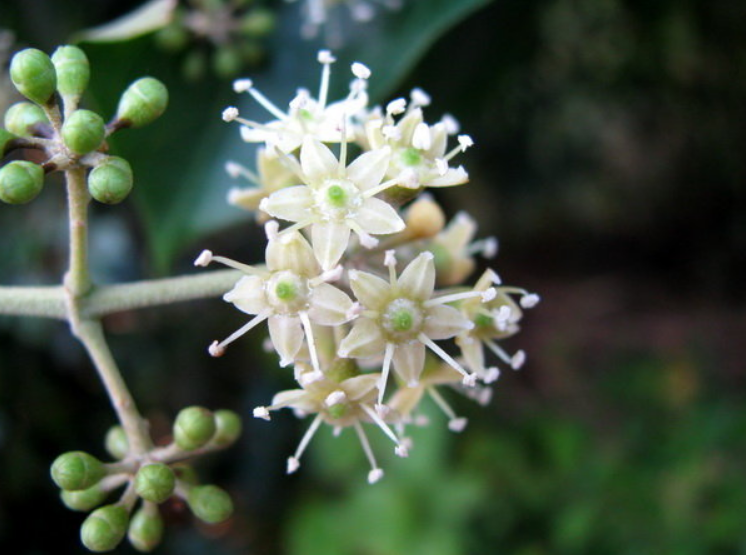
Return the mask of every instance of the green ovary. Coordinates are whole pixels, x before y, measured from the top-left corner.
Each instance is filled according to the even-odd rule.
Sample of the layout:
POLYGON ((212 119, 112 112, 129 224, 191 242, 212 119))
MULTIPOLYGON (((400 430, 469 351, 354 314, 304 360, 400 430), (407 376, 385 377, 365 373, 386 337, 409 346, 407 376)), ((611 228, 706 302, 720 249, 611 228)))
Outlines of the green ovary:
POLYGON ((347 412, 349 408, 347 404, 336 404, 328 407, 327 411, 330 417, 334 419, 338 419, 344 417, 347 412))
POLYGON ((477 328, 487 328, 493 326, 493 319, 491 316, 481 313, 474 318, 474 323, 477 328))
POLYGON ((275 288, 275 293, 278 299, 282 301, 288 302, 293 300, 297 295, 297 290, 294 284, 290 282, 284 281, 280 281, 275 288))
POLYGON ((406 149, 401 152, 401 160, 404 165, 409 166, 415 166, 420 164, 422 160, 422 157, 420 153, 416 148, 411 147, 406 149))
POLYGON ((400 310, 390 316, 390 320, 393 331, 400 332, 405 332, 411 330, 414 320, 412 313, 406 310, 400 310))
POLYGON ((338 185, 333 185, 327 189, 327 198, 330 204, 336 208, 341 208, 346 205, 347 195, 343 188, 338 185))

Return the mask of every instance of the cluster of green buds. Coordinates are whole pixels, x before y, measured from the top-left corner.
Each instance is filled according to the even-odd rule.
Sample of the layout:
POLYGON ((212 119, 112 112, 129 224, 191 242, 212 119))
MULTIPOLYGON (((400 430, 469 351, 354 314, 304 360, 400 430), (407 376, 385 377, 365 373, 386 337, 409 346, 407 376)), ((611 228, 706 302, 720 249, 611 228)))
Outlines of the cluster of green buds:
POLYGON ((63 503, 72 510, 90 513, 81 526, 81 540, 88 549, 95 552, 112 551, 126 537, 138 551, 149 552, 161 542, 165 525, 158 506, 174 498, 186 503, 196 518, 210 525, 226 521, 233 513, 233 502, 225 491, 215 485, 200 485, 194 469, 186 462, 200 455, 227 447, 234 443, 241 433, 241 421, 237 413, 227 410, 210 411, 202 407, 192 406, 179 412, 173 426, 173 439, 168 445, 150 448, 146 453, 136 453, 131 450, 124 430, 121 426, 113 426, 106 435, 105 446, 107 452, 114 460, 106 464, 88 453, 77 451, 64 453, 55 460, 51 468, 52 479, 60 489, 63 503), (107 503, 118 489, 124 489, 117 501, 107 503))
POLYGON ((115 117, 107 124, 98 113, 77 107, 89 83, 90 72, 89 63, 84 51, 75 46, 59 46, 51 57, 37 49, 30 48, 20 51, 13 56, 10 67, 10 75, 15 88, 29 100, 14 104, 4 113, 4 128, 0 128, 0 155, 9 160, 0 169, 0 200, 13 204, 24 204, 34 199, 42 191, 45 174, 57 171, 82 170, 86 172, 88 189, 91 197, 105 204, 119 203, 129 195, 133 185, 133 174, 129 163, 122 158, 108 154, 107 138, 119 129, 145 126, 159 117, 167 107, 168 95, 165 86, 155 78, 145 77, 133 82, 122 94, 115 117))
POLYGON ((230 190, 229 202, 255 213, 266 229, 267 243, 264 262, 254 267, 203 251, 194 263, 201 267, 217 261, 245 274, 223 298, 252 318, 232 335, 209 346, 212 356, 223 356, 228 345, 266 320, 272 345, 283 366, 293 365, 298 388, 277 393, 269 405, 255 408, 254 417, 269 420, 272 411, 290 407, 300 416, 314 415, 310 427, 286 465, 289 473, 299 469, 301 456, 322 422, 338 431, 353 427, 370 462, 369 483, 383 476, 362 425, 372 423, 393 441, 396 455, 407 456, 413 443, 406 435, 407 426, 423 422, 419 401, 428 396, 446 414, 451 431, 462 431, 467 421, 457 415, 437 388, 447 386, 481 403, 487 403, 502 366, 518 370, 526 359, 523 349, 509 354, 499 343, 518 332, 524 309, 534 307, 540 297, 521 288, 503 285, 495 270, 487 269, 473 286, 466 283, 477 267, 476 255, 488 260, 497 253, 495 238, 475 240, 476 222, 465 213, 457 213, 448 224, 444 210, 426 190, 465 185, 470 180, 467 171, 452 160, 474 144, 469 135, 459 134, 459 123, 449 114, 434 124, 426 123, 423 109, 431 103, 428 94, 416 88, 409 99, 399 98, 382 107, 368 107, 367 82, 372 72, 362 63, 353 63, 349 95, 329 103, 328 92, 333 55, 324 49, 317 55, 323 71, 317 98, 301 88, 284 111, 259 92, 248 78, 234 82, 234 91, 249 94, 274 117, 264 123, 243 119, 235 106, 224 109, 223 120, 239 123, 243 141, 260 144, 256 172, 232 160, 225 168, 233 178, 247 177, 255 186, 230 190))
POLYGON ((265 52, 263 41, 275 28, 275 14, 256 0, 185 0, 176 4, 170 23, 156 33, 156 41, 163 49, 176 52, 188 49, 183 62, 183 74, 190 79, 200 79, 209 66, 218 77, 233 77, 247 66, 255 66, 264 58, 265 52))

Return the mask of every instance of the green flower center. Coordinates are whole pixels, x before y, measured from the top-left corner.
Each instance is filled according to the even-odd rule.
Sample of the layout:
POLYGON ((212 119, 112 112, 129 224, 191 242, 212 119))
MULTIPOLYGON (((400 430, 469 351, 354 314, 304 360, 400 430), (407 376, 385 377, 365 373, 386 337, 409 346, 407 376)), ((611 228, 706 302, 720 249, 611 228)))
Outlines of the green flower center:
POLYGON ((276 284, 275 289, 275 293, 278 299, 282 301, 287 302, 292 300, 296 297, 297 293, 296 289, 295 284, 289 281, 281 281, 276 284))
POLYGON ((493 319, 490 315, 479 313, 474 319, 474 323, 477 328, 487 328, 493 326, 493 319))
POLYGON ((349 407, 346 403, 340 403, 327 408, 327 412, 332 419, 338 419, 344 417, 348 411, 349 407))
POLYGON ((335 221, 342 221, 346 218, 354 213, 364 200, 357 187, 353 182, 345 179, 327 179, 321 187, 316 193, 316 209, 323 219, 335 221))
POLYGON ((422 160, 422 156, 419 151, 419 150, 413 147, 405 148, 401 153, 401 160, 404 165, 409 166, 415 166, 420 164, 422 160))
POLYGON ((391 320, 391 324, 394 330, 398 332, 403 332, 411 330, 414 320, 412 313, 404 309, 394 313, 390 316, 391 320))
POLYGON ((265 288, 267 299, 276 312, 282 314, 289 314, 296 313, 306 308, 310 291, 306 279, 290 271, 280 271, 271 276, 266 284, 265 288))
POLYGON ((303 108, 298 111, 298 113, 299 117, 303 120, 309 122, 314 120, 313 114, 308 110, 304 108, 303 108))
POLYGON ((397 298, 388 304, 381 317, 381 324, 388 337, 389 341, 398 342, 408 341, 417 337, 422 327, 424 320, 424 316, 423 311, 419 304, 407 298, 397 298))
POLYGON ((347 196, 343 188, 338 185, 333 185, 327 189, 327 197, 330 204, 335 207, 340 208, 344 207, 346 203, 347 196))

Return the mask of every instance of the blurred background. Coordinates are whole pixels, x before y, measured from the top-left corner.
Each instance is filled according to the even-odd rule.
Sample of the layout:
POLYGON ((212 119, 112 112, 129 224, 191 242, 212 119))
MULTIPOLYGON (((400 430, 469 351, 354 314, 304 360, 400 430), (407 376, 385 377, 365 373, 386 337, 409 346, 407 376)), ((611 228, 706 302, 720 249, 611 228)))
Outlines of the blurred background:
MULTIPOLYGON (((433 122, 446 112, 456 116, 477 145, 459 158, 472 175, 470 185, 437 193, 450 215, 465 209, 480 222, 480 235, 500 237, 500 253, 493 265, 505 281, 540 293, 544 301, 524 318, 522 330, 507 346, 528 351, 528 362, 520 372, 503 372, 491 405, 483 409, 454 394, 448 398, 471 422, 460 436, 450 433, 442 416, 433 410, 431 425, 413 433, 418 447, 407 460, 383 457, 386 479, 368 487, 364 457, 353 437, 318 434, 297 476, 284 476, 284 462, 307 425, 284 413, 269 423, 250 419, 250 410, 293 382, 261 348, 261 333, 248 336, 216 361, 201 348, 244 323, 239 312, 217 299, 116 315, 106 320, 112 347, 142 411, 152 420, 155 438, 167 435, 175 412, 190 404, 237 410, 245 417, 246 432, 236 447, 199 462, 202 479, 226 487, 236 499, 237 515, 220 528, 195 526, 184 506, 169 505, 163 553, 328 555, 593 554, 645 555, 746 554, 746 372, 744 366, 746 255, 746 4, 737 0, 406 0, 400 11, 377 7, 375 20, 358 24, 339 6, 332 26, 313 40, 302 38, 298 4, 253 1, 241 9, 255 16, 230 43, 185 37, 174 29, 82 44, 93 64, 88 105, 109 116, 128 82, 150 73, 168 83, 172 100, 167 114, 150 128, 123 132, 111 149, 129 159, 136 175, 134 195, 120 207, 94 206, 92 245, 96 276, 101 283, 192 272, 191 261, 204 247, 249 262, 262 258, 264 236, 248 215, 223 202, 231 181, 222 169, 228 158, 253 166, 253 148, 239 141, 238 128, 219 121, 222 108, 240 102, 242 112, 256 109, 230 90, 233 75, 251 76, 278 105, 289 101, 297 85, 316 89, 319 73, 314 54, 327 40, 336 44, 335 91, 344 91, 350 78, 345 65, 357 59, 371 66, 373 101, 382 103, 422 86, 434 98, 425 118, 433 122)), ((91 365, 62 323, 0 317, 0 546, 15 553, 78 553, 81 516, 62 507, 47 466, 61 452, 78 448, 103 457, 102 439, 115 418, 91 365)), ((64 270, 66 234, 62 185, 49 179, 42 196, 29 207, 0 206, 1 284, 56 284, 64 270)), ((131 11, 141 3, 109 0, 2 0, 0 27, 12 31, 3 55, 29 45, 51 52, 55 46, 131 11)), ((14 102, 6 83, 0 81, 0 104, 14 102)))

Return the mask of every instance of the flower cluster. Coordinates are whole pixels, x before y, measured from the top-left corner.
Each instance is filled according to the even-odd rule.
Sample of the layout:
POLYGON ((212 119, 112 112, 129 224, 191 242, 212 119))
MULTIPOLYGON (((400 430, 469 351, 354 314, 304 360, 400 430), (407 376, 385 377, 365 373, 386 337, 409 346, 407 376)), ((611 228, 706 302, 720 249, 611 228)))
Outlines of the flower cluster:
POLYGON ((425 92, 415 89, 409 100, 398 98, 384 107, 369 107, 366 90, 371 71, 360 63, 353 64, 349 95, 337 102, 328 101, 332 54, 322 50, 317 57, 323 68, 318 96, 302 88, 284 110, 269 101, 247 78, 234 82, 235 91, 252 95, 274 118, 264 123, 244 119, 234 106, 223 111, 223 120, 239 122, 243 140, 260 144, 256 173, 233 161, 226 166, 231 177, 247 177, 255 187, 230 190, 229 202, 257 213, 268 237, 264 264, 247 265, 203 251, 194 263, 202 267, 217 261, 245 274, 223 298, 252 317, 242 328, 208 348, 213 357, 222 355, 228 345, 266 319, 272 344, 283 366, 293 365, 298 388, 279 392, 268 406, 256 407, 254 417, 269 420, 272 411, 291 407, 298 416, 312 416, 312 423, 286 467, 289 473, 299 468, 301 455, 322 422, 338 431, 353 427, 372 466, 368 478, 372 484, 383 475, 367 440, 364 424, 373 424, 393 441, 397 456, 407 456, 412 444, 405 434, 407 426, 423 421, 417 410, 421 399, 428 395, 448 417, 450 430, 461 431, 467 421, 457 416, 438 389, 446 385, 479 402, 487 403, 501 364, 518 370, 526 359, 522 349, 510 355, 499 342, 516 333, 524 310, 535 305, 540 297, 520 288, 503 286, 495 270, 487 269, 472 287, 464 284, 476 267, 475 255, 492 258, 498 246, 494 238, 475 240, 476 224, 472 218, 460 212, 448 224, 441 208, 424 189, 467 184, 468 172, 452 160, 474 143, 468 135, 458 135, 458 124, 450 115, 428 124, 422 111, 431 101, 425 92), (497 366, 487 361, 489 352, 497 356, 497 366))
MULTIPOLYGON (((363 22, 370 21, 375 15, 376 11, 375 4, 382 5, 390 9, 396 9, 402 6, 402 0, 301 0, 301 9, 304 21, 301 33, 308 38, 313 38, 318 34, 320 29, 330 26, 330 13, 336 8, 346 7, 349 11, 349 15, 354 21, 363 22)), ((327 39, 331 42, 338 42, 339 38, 336 34, 341 26, 337 24, 331 30, 326 28, 327 39)), ((290 2, 295 2, 298 0, 286 0, 290 2)))

